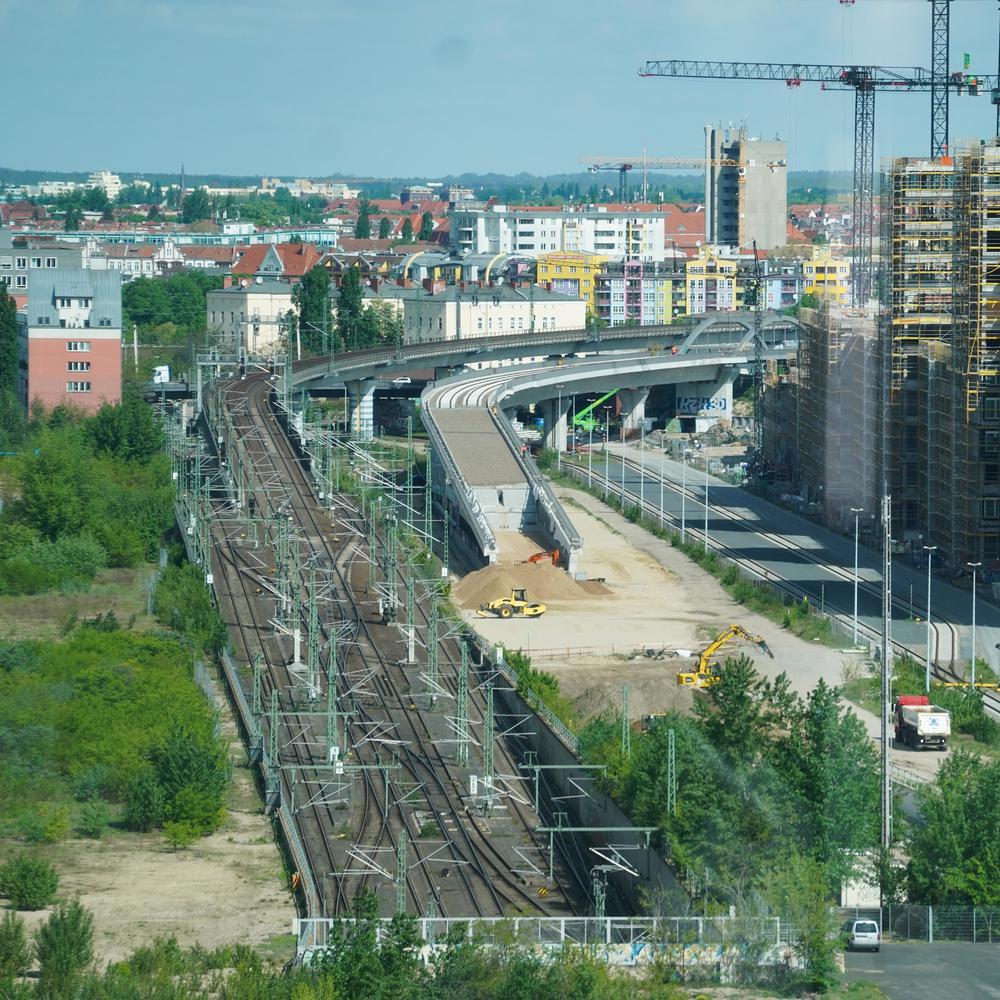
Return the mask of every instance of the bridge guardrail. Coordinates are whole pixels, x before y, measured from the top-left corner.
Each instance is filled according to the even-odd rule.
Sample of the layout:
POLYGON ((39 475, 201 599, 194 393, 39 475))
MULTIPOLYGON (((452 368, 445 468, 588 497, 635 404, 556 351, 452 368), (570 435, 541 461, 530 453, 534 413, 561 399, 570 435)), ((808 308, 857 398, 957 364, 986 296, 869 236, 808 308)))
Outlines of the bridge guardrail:
POLYGON ((498 546, 495 535, 476 497, 469 489, 455 459, 448 447, 444 437, 434 418, 434 407, 424 407, 422 411, 424 418, 424 425, 431 440, 434 455, 439 458, 452 482, 457 486, 460 501, 470 516, 474 527, 486 552, 494 554, 490 561, 494 561, 498 546))

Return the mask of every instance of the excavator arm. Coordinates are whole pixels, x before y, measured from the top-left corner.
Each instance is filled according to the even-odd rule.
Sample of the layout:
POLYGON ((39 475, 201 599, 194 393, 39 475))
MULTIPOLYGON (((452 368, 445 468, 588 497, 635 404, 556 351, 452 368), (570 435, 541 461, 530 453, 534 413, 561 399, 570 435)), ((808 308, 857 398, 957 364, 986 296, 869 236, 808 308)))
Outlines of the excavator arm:
POLYGON ((705 687, 717 683, 718 675, 714 668, 713 659, 720 649, 736 638, 743 638, 773 659, 773 653, 762 636, 755 636, 738 624, 731 624, 706 646, 699 654, 698 668, 696 672, 680 672, 677 676, 679 685, 705 687))

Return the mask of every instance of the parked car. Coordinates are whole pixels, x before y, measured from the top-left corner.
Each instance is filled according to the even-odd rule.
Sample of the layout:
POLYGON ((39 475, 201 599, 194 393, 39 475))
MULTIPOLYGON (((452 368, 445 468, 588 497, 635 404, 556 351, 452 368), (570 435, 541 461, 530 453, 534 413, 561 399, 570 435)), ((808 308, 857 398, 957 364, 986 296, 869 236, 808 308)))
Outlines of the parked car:
POLYGON ((406 376, 395 377, 392 381, 394 385, 410 385, 412 381, 410 377, 406 376))
POLYGON ((879 925, 874 919, 855 919, 847 921, 843 928, 846 935, 846 945, 849 950, 870 950, 876 952, 880 950, 881 937, 879 925))

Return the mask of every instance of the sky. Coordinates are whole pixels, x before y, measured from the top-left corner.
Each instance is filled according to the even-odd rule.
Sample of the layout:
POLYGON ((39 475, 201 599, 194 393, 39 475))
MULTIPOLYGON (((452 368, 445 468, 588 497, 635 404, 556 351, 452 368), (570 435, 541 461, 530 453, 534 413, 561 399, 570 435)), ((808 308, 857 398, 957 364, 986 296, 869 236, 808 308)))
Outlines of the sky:
MULTIPOLYGON (((176 171, 274 176, 426 177, 472 172, 577 172, 582 156, 697 156, 703 154, 705 123, 747 124, 751 134, 787 140, 790 169, 852 169, 853 92, 823 92, 816 83, 790 89, 781 83, 639 78, 638 69, 647 59, 682 59, 929 66, 930 4, 917 0, 725 0, 502 0, 492 3, 451 0, 379 0, 0 0, 0 37, 4 38, 0 91, 6 93, 0 165, 18 169, 176 171)), ((888 94, 877 100, 877 148, 880 156, 929 153, 929 94, 888 94)), ((997 0, 955 0, 952 16, 951 66, 957 70, 969 51, 974 72, 996 73, 998 26, 997 0)), ((990 136, 995 128, 995 112, 987 96, 952 98, 952 139, 990 136)))

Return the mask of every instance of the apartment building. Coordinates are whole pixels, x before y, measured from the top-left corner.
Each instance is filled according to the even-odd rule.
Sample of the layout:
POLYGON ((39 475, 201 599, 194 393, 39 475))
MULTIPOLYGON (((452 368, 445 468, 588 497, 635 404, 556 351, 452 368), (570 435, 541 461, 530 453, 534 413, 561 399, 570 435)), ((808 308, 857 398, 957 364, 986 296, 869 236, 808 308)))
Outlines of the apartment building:
POLYGON ((740 278, 738 261, 723 257, 708 245, 700 247, 697 257, 687 262, 685 274, 685 291, 686 315, 720 311, 734 311, 743 307, 743 283, 740 278))
POLYGON ((607 262, 607 258, 597 254, 550 252, 539 256, 536 265, 536 280, 538 285, 554 293, 576 299, 581 298, 586 302, 588 315, 596 315, 595 292, 596 286, 595 282, 603 267, 607 262))
POLYGON ((53 271, 85 267, 83 248, 79 245, 23 236, 0 228, 0 280, 7 283, 9 292, 24 303, 33 276, 50 277, 53 271))
POLYGON ((628 324, 648 325, 653 324, 670 324, 674 319, 686 315, 686 278, 683 271, 678 271, 668 264, 644 264, 638 260, 606 265, 595 278, 595 301, 597 317, 612 326, 628 324))
POLYGON ((284 349, 289 313, 295 311, 292 296, 293 288, 290 284, 271 279, 258 278, 253 281, 244 279, 225 288, 206 292, 207 325, 210 330, 217 330, 230 350, 243 350, 249 355, 272 355, 284 349))
POLYGON ((851 261, 842 257, 835 257, 828 248, 815 248, 811 260, 802 262, 803 292, 815 295, 819 300, 844 305, 849 304, 851 300, 851 261))
POLYGON ((705 126, 705 230, 707 242, 718 245, 747 246, 755 241, 760 249, 768 250, 787 244, 787 143, 779 139, 765 140, 750 137, 744 128, 734 130, 705 126))
POLYGON ((586 302, 582 299, 571 299, 534 286, 523 291, 503 285, 489 287, 453 285, 429 282, 423 293, 404 299, 404 342, 411 343, 427 340, 454 339, 533 333, 563 329, 583 329, 586 324, 586 302))
POLYGON ((18 314, 20 354, 20 379, 22 403, 27 407, 39 402, 49 409, 59 405, 71 405, 87 412, 95 412, 103 402, 118 402, 121 394, 121 275, 112 271, 91 271, 78 268, 42 272, 34 277, 29 288, 26 308, 18 314))
POLYGON ((480 203, 458 203, 449 208, 449 244, 454 253, 514 253, 536 257, 550 252, 596 254, 615 260, 634 259, 646 262, 663 262, 668 256, 667 213, 654 206, 592 206, 556 209, 543 206, 526 206, 484 205, 480 203))

